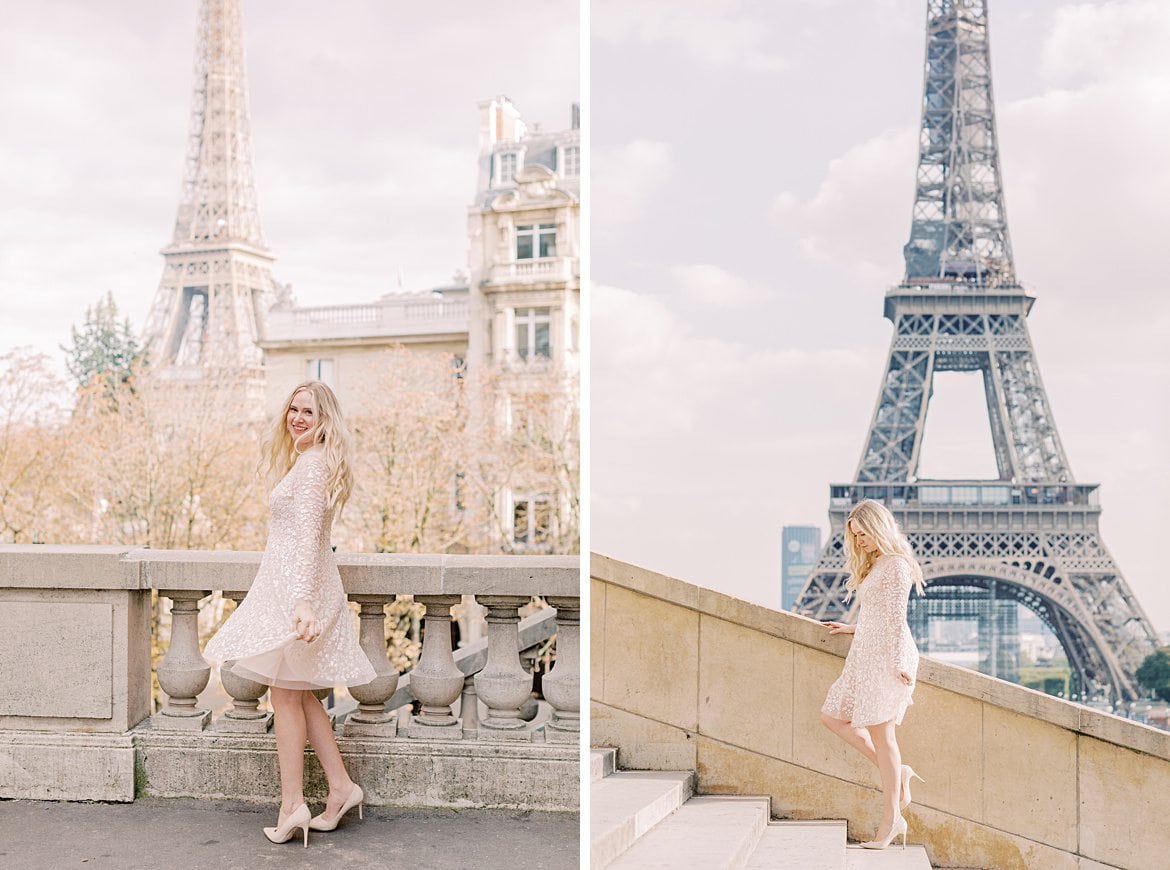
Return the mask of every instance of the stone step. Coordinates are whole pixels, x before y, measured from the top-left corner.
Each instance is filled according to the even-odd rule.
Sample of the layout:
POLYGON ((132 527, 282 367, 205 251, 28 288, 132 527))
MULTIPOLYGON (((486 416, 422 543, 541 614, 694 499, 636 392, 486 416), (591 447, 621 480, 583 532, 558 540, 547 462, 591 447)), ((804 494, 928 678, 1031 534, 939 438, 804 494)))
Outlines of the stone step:
POLYGON ((845 851, 845 867, 849 870, 931 870, 931 865, 925 849, 922 845, 908 844, 904 850, 901 847, 901 840, 883 850, 864 849, 856 845, 849 845, 845 851))
POLYGON ((610 748, 591 748, 590 754, 591 782, 595 782, 613 773, 616 769, 616 749, 610 748))
POLYGON ((773 821, 765 829, 746 866, 747 870, 772 870, 783 867, 787 870, 846 870, 846 822, 833 820, 819 821, 773 821))
POLYGON ((590 795, 590 863, 593 870, 606 867, 656 825, 684 804, 694 791, 695 773, 690 771, 619 771, 591 784, 590 795))
POLYGON ((614 870, 737 870, 745 866, 768 823, 770 802, 767 798, 709 796, 692 798, 668 818, 663 820, 609 866, 614 870))

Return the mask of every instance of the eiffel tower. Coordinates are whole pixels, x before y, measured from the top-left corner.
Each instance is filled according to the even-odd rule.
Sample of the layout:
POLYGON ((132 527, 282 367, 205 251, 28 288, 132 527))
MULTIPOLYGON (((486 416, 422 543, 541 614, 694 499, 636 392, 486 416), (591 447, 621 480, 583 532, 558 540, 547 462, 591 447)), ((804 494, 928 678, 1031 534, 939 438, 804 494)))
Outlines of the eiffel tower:
POLYGON ((1027 606, 1054 632, 1069 660, 1074 698, 1137 698, 1134 671, 1157 643, 1157 636, 1099 534, 1098 485, 1074 482, 1042 382, 1026 319, 1036 299, 1017 283, 1008 232, 998 154, 989 56, 986 0, 928 0, 927 43, 919 154, 910 240, 904 249, 905 279, 885 294, 884 314, 895 327, 877 404, 853 483, 830 485, 831 536, 793 609, 822 620, 847 614, 843 529, 850 508, 862 498, 875 498, 891 508, 921 560, 928 586, 926 599, 912 598, 909 620, 918 641, 929 643, 927 624, 932 617, 978 619, 984 670, 1011 679, 1018 649, 1017 603, 1027 606), (924 426, 935 372, 980 372, 982 376, 998 472, 996 480, 924 480, 917 477, 924 426))
POLYGON ((145 340, 150 362, 157 372, 192 380, 211 369, 261 376, 262 351, 256 342, 262 337, 266 315, 276 296, 271 270, 272 256, 263 242, 256 196, 244 57, 241 0, 202 0, 199 12, 193 94, 184 180, 172 242, 161 251, 165 259, 164 271, 147 320, 145 340))

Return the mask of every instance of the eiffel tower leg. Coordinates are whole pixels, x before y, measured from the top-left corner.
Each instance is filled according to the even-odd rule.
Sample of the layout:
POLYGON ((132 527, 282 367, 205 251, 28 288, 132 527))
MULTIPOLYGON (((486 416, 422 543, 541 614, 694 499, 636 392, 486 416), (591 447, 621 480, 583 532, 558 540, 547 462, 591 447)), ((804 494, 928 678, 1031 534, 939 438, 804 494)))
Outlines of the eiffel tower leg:
POLYGON ((909 350, 892 347, 889 357, 877 406, 871 424, 864 453, 855 478, 859 481, 907 480, 916 471, 922 430, 924 424, 933 372, 933 354, 927 350, 909 350))
POLYGON ((1017 460, 1020 480, 1066 482, 1072 480, 1035 359, 1030 347, 1026 350, 992 353, 994 379, 999 388, 998 407, 1004 410, 1010 427, 1011 449, 1017 460))

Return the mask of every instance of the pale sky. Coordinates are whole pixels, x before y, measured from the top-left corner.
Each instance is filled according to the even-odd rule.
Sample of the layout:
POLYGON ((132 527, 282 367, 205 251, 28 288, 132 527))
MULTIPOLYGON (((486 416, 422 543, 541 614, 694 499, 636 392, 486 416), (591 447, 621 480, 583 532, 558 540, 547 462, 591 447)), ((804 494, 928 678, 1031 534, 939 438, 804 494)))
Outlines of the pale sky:
MULTIPOLYGON (((828 484, 852 480, 876 399, 893 326, 882 317, 882 294, 904 274, 901 249, 909 233, 922 83, 926 2, 803 0, 784 4, 738 0, 595 0, 592 4, 592 274, 597 284, 592 301, 592 549, 738 596, 779 606, 781 526, 815 523, 827 532, 828 484)), ((1037 299, 1028 322, 1059 431, 1077 481, 1101 483, 1103 538, 1157 629, 1170 630, 1170 590, 1158 542, 1170 525, 1170 458, 1170 307, 1165 264, 1170 202, 1170 4, 1163 2, 1001 2, 991 2, 992 57, 1006 206, 1019 278, 1037 299)), ((936 377, 920 477, 995 477, 995 467, 979 375, 936 377)))
MULTIPOLYGON (((369 302, 395 289, 420 290, 444 283, 467 264, 467 207, 475 196, 479 101, 506 93, 528 121, 553 130, 570 126, 570 103, 579 100, 579 9, 576 0, 526 4, 455 3, 440 17, 434 4, 387 3, 382 0, 248 0, 243 10, 259 208, 268 246, 277 258, 273 273, 303 305, 369 302)), ((72 324, 108 289, 136 330, 141 328, 162 272, 160 250, 171 238, 181 185, 193 76, 197 0, 39 0, 35 3, 0 0, 0 353, 28 343, 58 359, 72 324)))

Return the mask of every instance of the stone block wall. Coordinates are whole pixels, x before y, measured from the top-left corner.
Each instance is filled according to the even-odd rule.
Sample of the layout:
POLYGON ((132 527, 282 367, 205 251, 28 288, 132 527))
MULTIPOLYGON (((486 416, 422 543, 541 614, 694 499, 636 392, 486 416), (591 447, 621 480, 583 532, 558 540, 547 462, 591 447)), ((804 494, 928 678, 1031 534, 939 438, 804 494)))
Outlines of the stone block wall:
MULTIPOLYGON (((591 566, 591 744, 617 747, 619 767, 697 770, 701 794, 769 794, 777 818, 846 818, 851 839, 869 839, 879 820, 879 781, 876 769, 819 724, 819 710, 829 686, 840 672, 851 639, 830 635, 816 620, 772 610, 595 554, 591 566)), ((1170 825, 1166 824, 1163 800, 1170 791, 1170 734, 963 669, 922 658, 913 704, 898 732, 904 759, 926 780, 913 786, 914 803, 906 812, 911 841, 924 843, 935 867, 1056 868, 1163 868, 1170 855, 1170 825)))

